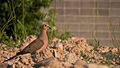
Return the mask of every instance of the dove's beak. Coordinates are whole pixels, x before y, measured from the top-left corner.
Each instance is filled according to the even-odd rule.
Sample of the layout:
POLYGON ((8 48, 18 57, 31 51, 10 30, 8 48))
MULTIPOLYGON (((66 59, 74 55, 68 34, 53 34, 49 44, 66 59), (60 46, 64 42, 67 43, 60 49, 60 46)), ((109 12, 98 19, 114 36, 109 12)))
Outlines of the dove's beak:
POLYGON ((53 29, 49 26, 48 24, 49 29, 53 29))

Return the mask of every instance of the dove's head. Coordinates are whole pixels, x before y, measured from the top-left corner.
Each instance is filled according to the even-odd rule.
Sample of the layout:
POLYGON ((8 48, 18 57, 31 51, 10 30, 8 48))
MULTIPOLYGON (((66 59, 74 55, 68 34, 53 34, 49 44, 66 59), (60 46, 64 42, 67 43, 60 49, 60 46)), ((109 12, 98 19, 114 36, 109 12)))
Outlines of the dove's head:
POLYGON ((43 23, 42 25, 42 29, 46 31, 49 31, 47 30, 51 29, 49 25, 47 23, 43 23))

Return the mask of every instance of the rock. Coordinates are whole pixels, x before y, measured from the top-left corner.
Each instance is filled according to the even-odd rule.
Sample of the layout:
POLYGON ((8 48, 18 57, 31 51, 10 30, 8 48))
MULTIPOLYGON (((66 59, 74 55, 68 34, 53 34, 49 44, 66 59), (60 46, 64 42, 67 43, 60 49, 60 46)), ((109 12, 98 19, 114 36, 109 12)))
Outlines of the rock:
POLYGON ((88 67, 85 61, 84 61, 80 59, 78 59, 74 64, 74 68, 88 68, 88 67))
POLYGON ((60 39, 56 38, 55 38, 51 41, 54 42, 56 42, 60 39))
POLYGON ((54 55, 52 53, 50 50, 50 49, 47 49, 43 51, 45 59, 46 58, 48 58, 54 55))
POLYGON ((98 68, 110 68, 108 66, 102 65, 98 65, 98 68))
POLYGON ((44 59, 42 58, 45 57, 44 54, 44 52, 39 52, 41 53, 36 53, 32 56, 34 61, 37 62, 38 62, 44 59))
POLYGON ((6 63, 0 63, 0 68, 8 68, 12 67, 12 66, 6 63))
POLYGON ((39 62, 34 65, 35 68, 43 66, 48 66, 46 65, 50 64, 50 61, 51 63, 54 59, 54 57, 48 57, 50 58, 43 59, 43 60, 39 62))
POLYGON ((54 48, 53 50, 53 56, 57 58, 58 56, 57 52, 54 48))
POLYGON ((88 68, 98 68, 98 65, 94 64, 88 64, 88 68))
POLYGON ((71 52, 76 54, 77 55, 81 54, 80 53, 80 49, 76 46, 75 46, 71 48, 71 52))
POLYGON ((81 43, 87 43, 87 40, 84 38, 80 38, 79 41, 81 43))
POLYGON ((64 61, 65 59, 65 55, 63 54, 58 53, 58 55, 57 59, 60 61, 64 61))
POLYGON ((118 53, 118 48, 114 48, 111 50, 112 54, 114 54, 118 53))
POLYGON ((93 50, 94 47, 93 46, 89 46, 87 43, 88 46, 86 47, 86 51, 91 52, 89 51, 93 50))
POLYGON ((110 68, 120 68, 120 65, 110 65, 110 68))
POLYGON ((60 53, 61 52, 57 52, 57 50, 53 49, 53 56, 59 60, 60 61, 64 60, 65 57, 64 54, 60 53))
POLYGON ((78 59, 78 58, 75 53, 71 53, 67 54, 65 58, 66 58, 66 62, 73 63, 75 63, 78 59))
POLYGON ((108 66, 102 65, 92 64, 88 64, 88 68, 110 68, 108 66))
POLYGON ((29 54, 24 54, 26 55, 22 55, 20 56, 20 60, 23 64, 30 65, 28 64, 33 63, 32 60, 31 55, 29 54))
POLYGON ((62 43, 60 43, 56 44, 57 47, 57 51, 59 52, 63 52, 63 50, 64 48, 62 43))
POLYGON ((76 37, 78 36, 74 37, 71 37, 70 39, 76 42, 78 42, 80 39, 80 37, 76 37))
MULTIPOLYGON (((102 46, 97 48, 97 50, 92 49, 95 47, 88 45, 88 44, 85 38, 75 37, 71 37, 66 40, 62 40, 57 38, 54 38, 51 43, 52 44, 49 44, 47 48, 42 52, 40 52, 39 58, 36 58, 33 54, 31 58, 31 54, 26 54, 18 56, 11 60, 7 62, 6 61, 7 65, 3 64, 3 66, 12 65, 13 67, 11 68, 32 68, 36 65, 37 66, 38 64, 38 67, 36 68, 108 68, 108 66, 100 65, 103 61, 106 61, 109 55, 107 54, 110 53, 110 56, 114 56, 112 58, 111 64, 116 64, 114 65, 120 64, 120 56, 117 48, 111 48, 107 46, 102 46), (54 59, 47 59, 52 56, 54 56, 54 59), (88 64, 86 63, 90 63, 90 64, 88 64), (91 63, 95 63, 93 64, 91 64, 91 63), (84 60, 86 61, 83 61, 84 60)), ((0 44, 0 62, 13 56, 18 52, 20 48, 10 48, 3 44, 0 44)), ((23 45, 22 43, 23 48, 35 39, 36 39, 36 36, 28 36, 24 41, 23 45)), ((112 67, 114 68, 114 66, 112 67)))
POLYGON ((56 59, 55 59, 46 67, 49 68, 63 68, 62 64, 56 59))
POLYGON ((64 62, 63 66, 66 68, 70 68, 72 65, 72 64, 68 62, 64 62))
POLYGON ((105 53, 105 52, 109 52, 110 51, 110 47, 105 46, 101 46, 103 47, 98 48, 99 51, 105 53))
POLYGON ((13 67, 16 68, 25 68, 25 65, 20 62, 15 62, 17 63, 13 64, 13 67))

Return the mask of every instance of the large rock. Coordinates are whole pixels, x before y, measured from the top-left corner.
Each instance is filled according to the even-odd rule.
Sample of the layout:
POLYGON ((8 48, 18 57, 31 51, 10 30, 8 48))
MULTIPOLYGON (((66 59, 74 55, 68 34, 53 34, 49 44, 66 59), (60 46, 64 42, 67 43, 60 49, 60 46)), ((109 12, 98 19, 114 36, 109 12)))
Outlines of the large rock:
POLYGON ((88 67, 85 61, 84 61, 80 59, 79 59, 75 62, 74 67, 75 68, 88 68, 88 67))
POLYGON ((108 66, 102 65, 92 64, 88 64, 88 68, 110 68, 108 66))
POLYGON ((54 57, 48 57, 50 58, 43 59, 43 60, 39 62, 34 65, 35 68, 42 67, 44 67, 50 64, 54 59, 54 57))
POLYGON ((52 61, 51 62, 47 67, 48 68, 52 68, 50 67, 55 68, 63 68, 62 64, 60 63, 61 62, 56 59, 55 59, 52 61))

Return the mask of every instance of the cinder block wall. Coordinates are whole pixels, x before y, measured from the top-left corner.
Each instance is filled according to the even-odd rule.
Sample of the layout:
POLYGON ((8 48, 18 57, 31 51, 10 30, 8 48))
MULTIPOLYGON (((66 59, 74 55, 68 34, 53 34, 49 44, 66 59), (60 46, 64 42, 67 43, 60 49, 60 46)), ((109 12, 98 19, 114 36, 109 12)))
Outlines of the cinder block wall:
POLYGON ((54 0, 52 5, 55 9, 57 14, 56 17, 56 23, 59 31, 62 32, 69 32, 73 35, 84 37, 90 41, 90 42, 95 40, 96 39, 100 41, 101 45, 113 45, 113 44, 117 45, 120 41, 120 0, 54 0))

